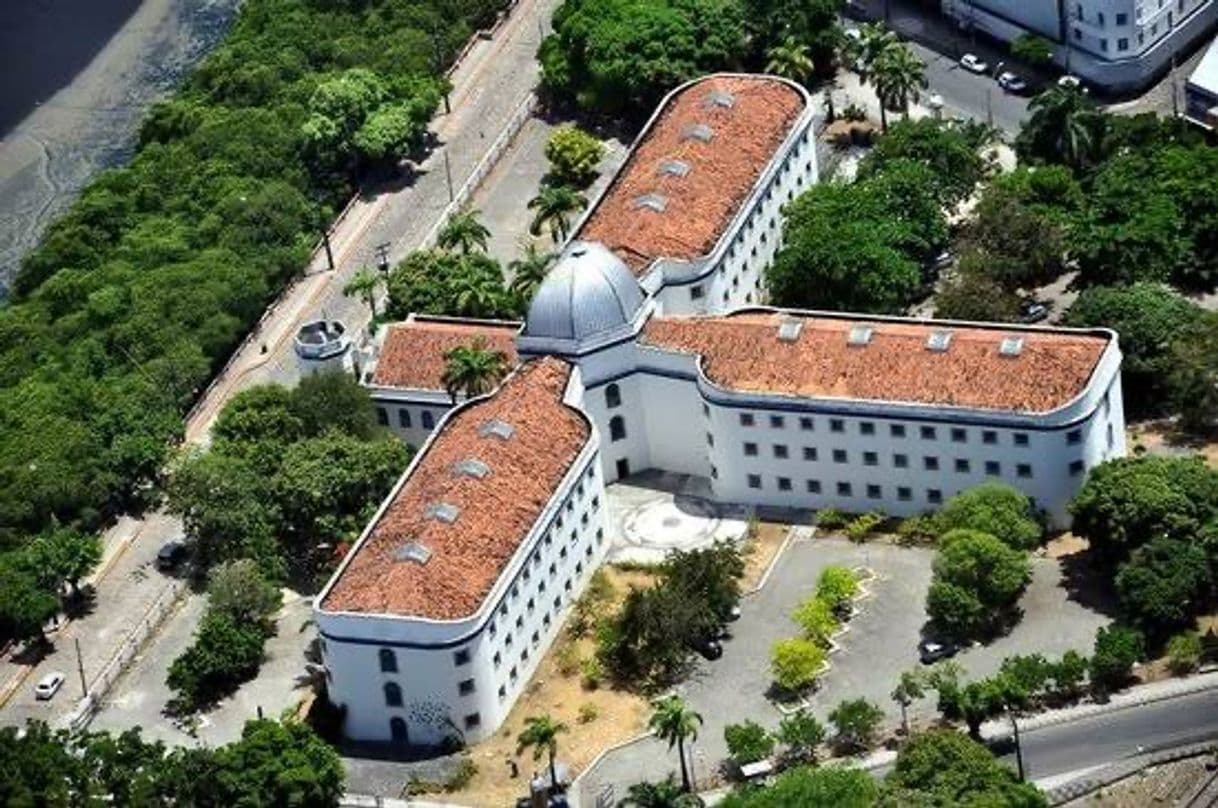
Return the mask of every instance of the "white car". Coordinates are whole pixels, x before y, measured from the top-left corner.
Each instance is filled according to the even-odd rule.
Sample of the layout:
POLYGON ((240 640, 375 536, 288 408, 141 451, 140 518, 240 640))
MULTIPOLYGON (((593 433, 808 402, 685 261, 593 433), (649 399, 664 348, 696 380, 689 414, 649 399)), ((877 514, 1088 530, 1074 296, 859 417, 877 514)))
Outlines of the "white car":
POLYGON ((48 674, 41 679, 36 685, 34 689, 35 695, 37 700, 48 700, 53 697, 63 684, 66 676, 61 672, 56 671, 48 674))
POLYGON ((987 72, 989 68, 987 63, 974 54, 967 53, 961 57, 959 64, 965 69, 976 74, 983 74, 987 72))
POLYGON ((1060 77, 1057 82, 1058 86, 1065 88, 1086 91, 1082 86, 1081 80, 1076 76, 1071 74, 1067 74, 1060 77))

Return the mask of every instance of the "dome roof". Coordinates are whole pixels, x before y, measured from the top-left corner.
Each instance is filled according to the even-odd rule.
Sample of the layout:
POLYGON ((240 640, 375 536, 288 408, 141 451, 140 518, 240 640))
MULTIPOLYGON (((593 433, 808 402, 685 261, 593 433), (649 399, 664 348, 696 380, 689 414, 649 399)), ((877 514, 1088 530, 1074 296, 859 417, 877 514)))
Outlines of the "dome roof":
POLYGON ((581 341, 630 325, 645 299, 635 278, 622 260, 600 243, 578 241, 571 244, 548 275, 535 295, 528 311, 524 335, 530 337, 581 341))

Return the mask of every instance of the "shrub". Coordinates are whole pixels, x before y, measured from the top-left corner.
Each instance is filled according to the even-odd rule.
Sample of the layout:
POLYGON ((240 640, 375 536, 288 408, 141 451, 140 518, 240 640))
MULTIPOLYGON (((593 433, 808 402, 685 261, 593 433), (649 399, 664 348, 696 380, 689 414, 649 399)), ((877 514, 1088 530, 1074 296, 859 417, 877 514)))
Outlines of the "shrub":
POLYGON ((867 700, 861 699, 841 701, 829 715, 829 720, 835 729, 834 745, 845 751, 861 751, 870 748, 874 742, 876 733, 883 718, 883 713, 881 709, 867 700))
POLYGON ((825 530, 837 530, 843 528, 850 520, 850 515, 838 510, 834 508, 825 508, 818 511, 815 518, 815 522, 816 526, 825 530))
POLYGON ((256 674, 263 658, 264 632, 257 624, 241 624, 225 613, 209 611, 202 620, 193 644, 171 664, 166 682, 176 694, 172 707, 178 712, 189 712, 213 703, 256 674))
POLYGON ((808 711, 802 709, 783 717, 780 723, 776 738, 787 747, 786 758, 796 761, 814 761, 816 748, 824 742, 826 731, 823 725, 808 711))
POLYGON ((782 773, 772 784, 762 787, 745 787, 732 792, 719 804, 721 808, 842 808, 873 808, 876 804, 879 788, 874 778, 860 768, 799 766, 782 773))
POLYGON ((599 717, 599 709, 594 703, 586 702, 580 706, 577 716, 577 723, 584 724, 590 723, 599 717))
POLYGON ((1144 657, 1144 641, 1140 632, 1128 627, 1115 624, 1110 626, 1100 628, 1096 635, 1093 654, 1090 665, 1090 674, 1092 687, 1102 693, 1118 689, 1126 684, 1131 676, 1134 664, 1144 657))
POLYGON ((602 661, 596 656, 590 656, 582 661, 580 665, 581 677, 581 684, 585 689, 592 690, 598 689, 605 676, 605 667, 602 661))
POLYGON ((728 724, 724 730, 724 736, 730 755, 737 764, 742 766, 768 758, 772 755, 775 745, 775 738, 761 725, 751 720, 747 720, 740 724, 728 724))
POLYGON ((459 791, 467 787, 477 773, 478 768, 475 762, 468 757, 462 757, 456 768, 444 783, 444 790, 451 793, 459 791))
POLYGON ((823 647, 828 647, 832 635, 838 628, 840 624, 833 611, 825 600, 819 597, 813 597, 805 600, 796 610, 792 616, 794 621, 799 625, 803 632, 805 637, 823 647))
POLYGON ((590 184, 596 175, 598 166, 604 155, 604 145, 592 135, 572 125, 565 125, 557 128, 550 136, 545 147, 545 155, 550 164, 551 179, 558 184, 569 185, 582 188, 590 184))
POLYGON ((885 517, 881 513, 869 512, 857 516, 848 523, 845 528, 845 532, 850 541, 860 542, 875 531, 877 527, 885 521, 885 517))
POLYGON ((940 535, 959 529, 975 530, 994 536, 1009 546, 1018 549, 1031 549, 1038 544, 1043 534, 1041 525, 1037 522, 1029 498, 1013 487, 999 483, 986 483, 962 492, 950 498, 933 518, 940 535))
POLYGON ((1172 637, 1169 641, 1167 646, 1168 666, 1177 675, 1185 675, 1194 671, 1199 667, 1203 652, 1201 639, 1196 631, 1186 631, 1172 637))
POLYGON ((826 651, 812 641, 799 637, 777 641, 772 647, 771 660, 771 668, 775 682, 782 688, 789 691, 798 691, 812 684, 820 673, 826 659, 826 651))
POLYGON ((919 514, 902 520, 896 530, 898 543, 904 546, 927 544, 933 543, 937 539, 939 532, 933 515, 919 514))
POLYGON ((580 670, 582 662, 577 645, 572 642, 562 642, 557 650, 555 655, 557 672, 564 677, 570 677, 580 670))
POLYGON ((840 616, 848 615, 852 607, 852 600, 859 592, 859 582, 854 571, 838 564, 824 568, 818 578, 816 598, 824 601, 829 608, 836 614, 840 616))

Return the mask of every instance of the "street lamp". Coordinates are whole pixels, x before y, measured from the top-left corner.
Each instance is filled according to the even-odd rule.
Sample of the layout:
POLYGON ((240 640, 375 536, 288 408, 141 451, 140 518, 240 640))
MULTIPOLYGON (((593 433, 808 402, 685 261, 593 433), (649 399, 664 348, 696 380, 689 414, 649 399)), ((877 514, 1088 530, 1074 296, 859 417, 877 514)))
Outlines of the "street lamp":
POLYGON ((1015 713, 1012 711, 1008 711, 1008 715, 1013 732, 1013 736, 1015 748, 1018 776, 1021 782, 1025 780, 1025 770, 1018 725, 1015 713))

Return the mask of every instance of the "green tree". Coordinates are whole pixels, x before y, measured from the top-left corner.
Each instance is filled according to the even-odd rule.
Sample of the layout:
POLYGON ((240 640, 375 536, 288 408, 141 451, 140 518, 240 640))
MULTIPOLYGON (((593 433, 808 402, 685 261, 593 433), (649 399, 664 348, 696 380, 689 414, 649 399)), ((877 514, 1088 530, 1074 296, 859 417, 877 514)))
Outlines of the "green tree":
POLYGON ((867 750, 873 745, 884 714, 880 708, 865 699, 859 699, 841 701, 829 714, 829 721, 835 729, 834 744, 840 749, 850 752, 859 752, 867 750))
POLYGON ((288 445, 301 437, 305 426, 295 412, 294 399, 295 393, 280 385, 259 385, 238 392, 224 405, 212 429, 212 445, 223 453, 242 457, 256 463, 263 459, 260 455, 278 456, 288 445))
POLYGON ((349 297, 359 297, 369 308, 371 319, 375 321, 377 314, 376 301, 377 293, 384 279, 379 272, 363 266, 353 275, 351 279, 343 288, 343 295, 349 297))
POLYGON ((1030 116, 1023 126, 1016 140, 1016 150, 1021 160, 1033 162, 1061 163, 1076 170, 1084 169, 1095 162, 1107 120, 1096 111, 1091 101, 1079 89, 1054 85, 1035 97, 1029 104, 1030 116))
POLYGON ((459 394, 471 398, 485 394, 494 388, 508 372, 507 356, 504 352, 492 349, 484 338, 478 336, 472 344, 455 347, 444 354, 445 366, 441 379, 455 406, 459 394))
POLYGON ((665 780, 657 783, 647 782, 636 783, 630 786, 625 797, 617 803, 618 808, 698 808, 702 803, 696 795, 683 792, 681 787, 670 774, 665 780))
POLYGON ((893 125, 860 164, 858 173, 859 179, 868 179, 886 173, 897 161, 912 161, 928 167, 934 180, 935 196, 941 206, 950 207, 966 199, 991 170, 980 151, 992 138, 992 132, 987 128, 926 118, 919 120, 903 120, 893 125))
POLYGON ((238 624, 255 625, 268 629, 270 619, 280 607, 282 602, 282 593, 272 582, 268 582, 255 561, 248 559, 241 559, 221 564, 211 570, 208 577, 208 608, 231 617, 238 624))
POLYGON ((1180 412, 1180 424, 1184 428, 1203 435, 1218 425, 1218 335, 1218 315, 1207 311, 1201 321, 1190 329, 1174 344, 1172 352, 1173 365, 1169 377, 1172 404, 1180 412))
POLYGON ((728 795, 719 805, 725 808, 786 808, 791 805, 806 808, 870 808, 875 805, 878 793, 876 782, 863 770, 845 766, 823 767, 800 766, 785 771, 770 785, 764 787, 739 789, 728 795))
POLYGON ((895 47, 899 47, 901 43, 896 33, 887 28, 879 21, 862 24, 858 29, 859 33, 857 37, 844 41, 847 61, 856 68, 864 84, 871 80, 875 65, 885 53, 895 47))
POLYGON ((1188 626, 1196 615, 1204 609, 1211 586, 1208 558, 1205 551, 1196 544, 1161 536, 1154 538, 1134 551, 1127 562, 1122 564, 1115 579, 1115 585, 1125 617, 1150 637, 1161 637, 1173 630, 1188 626))
POLYGON ((976 252, 974 269, 1008 290, 1031 289, 1053 281, 1065 271, 1065 258, 1069 248, 1067 225, 1063 211, 1027 199, 1025 190, 1010 182, 995 182, 981 193, 963 241, 962 252, 976 252))
POLYGON ((42 626, 58 613, 59 603, 54 594, 39 586, 36 577, 17 567, 9 557, 0 557, 0 629, 6 635, 18 640, 34 640, 40 643, 46 641, 42 626))
POLYGON ((902 673, 895 688, 891 693, 891 697, 899 706, 901 710, 902 730, 904 735, 909 736, 909 727, 907 711, 909 706, 915 701, 922 698, 925 694, 925 679, 918 671, 907 671, 902 673))
POLYGON ((979 265, 985 260, 975 253, 961 255, 959 274, 944 284, 935 295, 935 318, 971 321, 1013 322, 1019 315, 1021 302, 1019 297, 982 273, 964 269, 968 264, 979 265))
POLYGON ((773 735, 759 724, 751 720, 747 720, 739 724, 729 724, 724 729, 724 739, 731 757, 738 766, 742 766, 760 761, 770 757, 773 753, 776 741, 773 735))
POLYGON ((1031 568, 1024 552, 1012 548, 991 535, 974 530, 955 529, 941 537, 940 548, 934 562, 934 576, 928 596, 927 608, 933 622, 946 636, 956 639, 970 638, 997 628, 1008 618, 1011 609, 1031 578, 1031 568))
POLYGON ((738 545, 733 541, 717 540, 711 546, 692 550, 674 550, 667 555, 661 567, 662 584, 681 593, 687 600, 704 606, 706 613, 705 622, 712 625, 728 620, 740 601, 740 582, 744 575, 745 565, 738 545))
POLYGON ((306 145, 321 164, 338 168, 347 168, 355 153, 355 136, 370 114, 384 102, 388 94, 383 82, 374 72, 365 68, 352 68, 329 78, 318 84, 308 102, 309 116, 302 126, 302 135, 306 145))
POLYGON ((555 253, 539 251, 533 242, 525 246, 524 256, 511 262, 508 267, 512 277, 510 289, 521 301, 531 301, 547 275, 556 258, 555 253))
POLYGON ((914 737, 900 751, 893 769, 885 780, 881 805, 996 805, 1038 808, 1048 805, 1047 799, 1033 785, 1019 782, 1014 772, 996 760, 984 746, 953 730, 934 730, 914 737))
POLYGON ((1193 672, 1199 667, 1203 654, 1203 648, 1200 636, 1196 631, 1184 631, 1170 638, 1166 646, 1169 668, 1177 675, 1186 675, 1193 672))
POLYGON ((832 635, 839 628, 840 624, 828 602, 820 597, 810 597, 801 603, 792 615, 794 622, 799 625, 805 638, 814 642, 821 647, 828 647, 832 635))
POLYGON ((831 565, 824 568, 818 576, 816 594, 817 598, 824 601, 834 613, 840 617, 848 616, 852 609, 852 602, 859 591, 859 581, 854 571, 847 567, 839 565, 831 565))
POLYGON ((534 761, 540 760, 544 755, 547 759, 553 788, 558 789, 558 781, 555 766, 555 759, 557 752, 558 736, 567 731, 566 724, 554 721, 548 714, 539 716, 530 716, 525 719, 525 728, 518 736, 516 753, 518 757, 525 749, 532 748, 534 761))
POLYGON ((1051 668, 1051 676, 1053 684, 1052 693, 1060 698, 1067 700, 1073 700, 1081 694, 1083 685, 1088 674, 1089 660, 1078 652, 1071 650, 1064 653, 1061 659, 1051 668))
POLYGON ((800 638, 793 638, 776 641, 771 648, 771 671, 775 682, 780 687, 791 692, 803 690, 812 684, 820 673, 826 660, 826 653, 823 647, 811 640, 800 638))
POLYGON ((1097 629, 1089 671, 1092 688, 1098 692, 1103 693, 1119 689, 1125 685, 1131 677, 1134 664, 1145 657, 1143 636, 1135 629, 1116 624, 1097 629))
POLYGON ((1085 289, 1066 313, 1064 324, 1074 327, 1106 327, 1114 330, 1121 336, 1123 400, 1126 408, 1133 415, 1161 415, 1171 402, 1172 391, 1171 374, 1178 365, 1173 353, 1173 346, 1181 342, 1204 317, 1202 309, 1164 286, 1139 282, 1127 286, 1109 287, 1098 286, 1085 289))
POLYGON ((442 250, 468 255, 475 252, 486 253, 491 232, 480 220, 481 212, 474 209, 464 209, 451 215, 437 234, 437 246, 442 250))
POLYGON ((920 91, 928 86, 924 64, 903 42, 887 46, 876 58, 871 67, 870 79, 876 91, 880 103, 882 130, 888 130, 886 109, 899 110, 907 115, 909 104, 918 100, 920 91))
POLYGON ((367 115, 360 127, 354 132, 351 142, 362 158, 372 164, 392 165, 406 156, 423 141, 431 117, 440 99, 440 93, 434 84, 427 83, 419 94, 405 102, 382 104, 367 115))
POLYGON ((363 440, 373 438, 377 433, 374 408, 368 391, 347 373, 326 372, 306 375, 290 393, 290 411, 300 425, 302 437, 317 437, 332 431, 363 440))
POLYGON ((767 50, 765 72, 802 83, 808 81, 815 68, 808 45, 802 43, 793 36, 788 36, 767 50))
POLYGON ((1039 66, 1046 65, 1052 61, 1054 50, 1054 43, 1040 36, 1033 34, 1023 34, 1013 40, 1010 46, 1012 56, 1033 66, 1039 66))
POLYGON ((519 301, 504 288, 502 268, 494 259, 479 253, 460 255, 437 250, 425 250, 412 253, 391 271, 387 280, 388 301, 385 313, 391 319, 406 319, 412 312, 447 316, 510 317, 518 314, 519 301))
POLYGON ((171 663, 166 682, 176 695, 171 706, 177 712, 192 712, 213 703, 232 692, 243 682, 253 677, 257 673, 263 658, 263 648, 266 635, 261 625, 240 623, 231 615, 210 609, 204 616, 191 646, 171 663))
POLYGON ((566 240, 570 232, 573 215, 588 206, 587 198, 573 187, 565 185, 549 185, 542 188, 539 193, 528 202, 528 208, 535 213, 529 227, 530 234, 537 237, 544 231, 548 231, 553 242, 557 244, 566 240))
POLYGON ((598 167, 605 154, 604 145, 594 136, 573 125, 562 125, 553 131, 547 141, 545 148, 545 154, 550 166, 549 176, 553 181, 552 185, 585 188, 595 179, 598 167))
POLYGON ((35 537, 23 551, 24 565, 32 576, 37 578, 43 588, 52 593, 57 593, 66 585, 70 591, 70 596, 75 597, 79 590, 79 582, 95 568, 102 558, 102 547, 97 535, 64 528, 60 528, 35 537))
POLYGON ((1039 544, 1044 530, 1036 519, 1031 503, 1027 496, 1011 486, 1000 483, 984 483, 952 496, 934 516, 935 527, 941 535, 959 529, 979 531, 1000 539, 1011 548, 1029 550, 1039 544))
POLYGON ((826 739, 826 729, 809 710, 800 709, 784 716, 781 720, 775 738, 786 746, 785 757, 791 761, 807 763, 815 762, 817 749, 826 739))
POLYGON ((345 774, 341 760, 336 750, 316 735, 307 725, 294 721, 253 720, 246 723, 239 741, 220 748, 215 752, 216 780, 221 788, 214 796, 218 805, 266 805, 337 806, 344 793, 345 774))
POLYGON ((697 737, 698 729, 703 723, 703 717, 691 708, 680 696, 671 695, 658 702, 648 722, 648 726, 658 739, 668 742, 669 748, 677 747, 680 763, 683 791, 691 792, 691 785, 684 747, 686 741, 693 742, 697 737))

